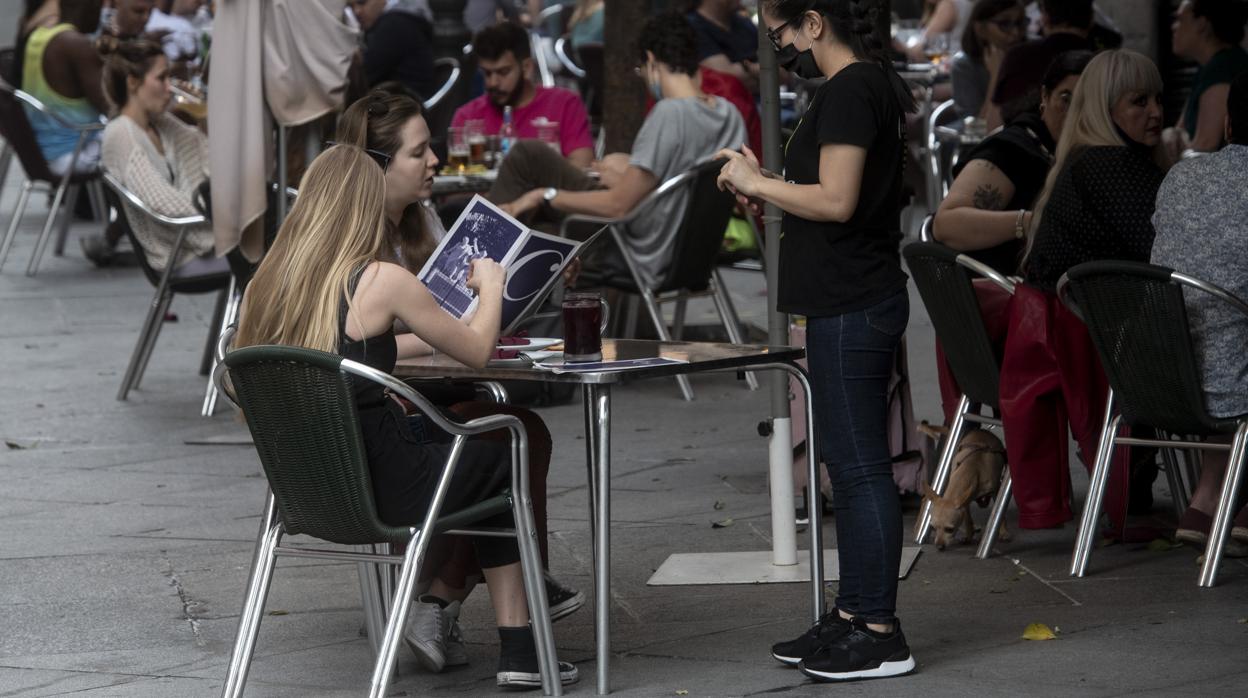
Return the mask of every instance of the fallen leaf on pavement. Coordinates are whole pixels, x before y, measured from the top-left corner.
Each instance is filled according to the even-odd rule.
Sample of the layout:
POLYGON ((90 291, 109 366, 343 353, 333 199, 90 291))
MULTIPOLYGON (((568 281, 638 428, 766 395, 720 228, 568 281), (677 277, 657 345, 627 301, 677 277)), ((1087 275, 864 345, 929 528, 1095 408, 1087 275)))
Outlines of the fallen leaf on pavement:
POLYGON ((1026 640, 1039 641, 1056 639, 1056 635, 1053 630, 1046 625, 1041 623, 1031 623, 1025 629, 1021 637, 1026 640))
POLYGON ((679 696, 683 696, 688 695, 689 691, 684 689, 680 689, 682 690, 678 690, 674 693, 679 696))
POLYGON ((282 616, 290 614, 285 610, 273 610, 268 612, 268 616, 282 616))
POLYGON ((721 521, 713 522, 712 524, 712 528, 717 529, 721 528, 725 528, 731 526, 735 523, 732 518, 728 518, 721 521))

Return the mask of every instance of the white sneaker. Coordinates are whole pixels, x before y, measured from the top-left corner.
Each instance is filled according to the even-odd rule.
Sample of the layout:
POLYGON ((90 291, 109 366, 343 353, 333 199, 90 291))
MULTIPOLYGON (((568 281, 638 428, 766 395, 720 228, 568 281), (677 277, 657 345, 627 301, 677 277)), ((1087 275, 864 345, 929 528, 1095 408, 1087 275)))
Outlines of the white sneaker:
MULTIPOLYGON (((440 673, 448 663, 447 650, 447 641, 457 620, 460 604, 457 600, 442 608, 431 596, 423 596, 412 602, 403 636, 405 642, 423 668, 432 673, 440 673)), ((461 640, 458 644, 459 653, 456 657, 466 663, 461 640)))

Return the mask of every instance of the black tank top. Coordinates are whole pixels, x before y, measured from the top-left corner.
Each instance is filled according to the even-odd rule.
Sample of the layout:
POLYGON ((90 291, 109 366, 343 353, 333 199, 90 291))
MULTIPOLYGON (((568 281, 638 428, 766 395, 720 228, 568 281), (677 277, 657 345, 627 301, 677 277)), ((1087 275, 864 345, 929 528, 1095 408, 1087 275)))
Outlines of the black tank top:
MULTIPOLYGON (((346 324, 349 307, 344 297, 340 302, 339 313, 339 339, 338 354, 346 359, 352 360, 388 374, 393 373, 397 360, 397 344, 392 327, 380 334, 357 340, 349 339, 346 330, 346 324)), ((354 380, 356 400, 359 407, 374 407, 383 404, 385 400, 384 389, 378 384, 361 379, 354 380)), ((366 264, 351 275, 348 287, 348 291, 353 299, 360 277, 367 266, 366 264)))

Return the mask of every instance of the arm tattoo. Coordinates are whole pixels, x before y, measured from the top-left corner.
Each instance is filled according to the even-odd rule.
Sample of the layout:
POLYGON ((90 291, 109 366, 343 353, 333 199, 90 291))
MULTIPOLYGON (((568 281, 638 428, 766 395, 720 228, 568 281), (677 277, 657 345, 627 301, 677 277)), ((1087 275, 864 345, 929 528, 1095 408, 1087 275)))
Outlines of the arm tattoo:
POLYGON ((1003 210, 1005 206, 1006 202, 1000 190, 994 186, 990 185, 978 185, 972 198, 973 204, 976 209, 989 210, 1003 210))

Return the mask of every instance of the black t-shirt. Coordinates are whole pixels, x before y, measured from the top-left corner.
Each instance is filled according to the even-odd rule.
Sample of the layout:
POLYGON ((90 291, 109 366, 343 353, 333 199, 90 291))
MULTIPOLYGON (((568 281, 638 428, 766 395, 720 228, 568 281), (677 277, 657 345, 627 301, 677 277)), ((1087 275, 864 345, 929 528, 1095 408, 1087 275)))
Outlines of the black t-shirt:
POLYGON ((402 10, 394 10, 383 13, 366 34, 363 61, 366 79, 370 86, 395 79, 425 98, 432 96, 439 86, 436 80, 432 47, 432 28, 425 19, 402 10))
POLYGON ((811 221, 786 212, 783 219, 780 251, 778 308, 783 312, 814 316, 831 316, 869 307, 904 288, 907 280, 899 261, 901 190, 904 150, 903 115, 886 73, 877 63, 851 63, 819 87, 785 149, 785 180, 798 184, 818 184, 820 149, 823 144, 845 144, 863 147, 867 152, 857 205, 851 219, 844 223, 811 221))
MULTIPOLYGON (((984 160, 995 165, 1014 186, 1014 193, 1004 210, 1030 210, 1043 188, 1056 149, 1054 141, 1043 121, 1038 115, 1027 113, 973 148, 954 169, 955 179, 967 164, 974 160, 984 160)), ((972 251, 966 254, 1007 275, 1017 273, 1022 245, 1022 240, 1011 240, 988 249, 972 251)))
POLYGON ((725 30, 696 11, 688 12, 687 18, 694 30, 697 40, 698 58, 699 62, 715 55, 724 54, 731 63, 738 63, 746 60, 757 62, 758 31, 756 26, 743 16, 734 13, 729 30, 725 30))
POLYGON ((1149 149, 1138 145, 1121 146, 1092 146, 1072 154, 1055 181, 1054 187, 1044 207, 1025 271, 1025 281, 1045 291, 1054 291, 1061 276, 1072 267, 1085 262, 1110 259, 1148 262, 1155 234, 1152 222, 1156 197, 1165 174, 1154 162, 1149 149))

